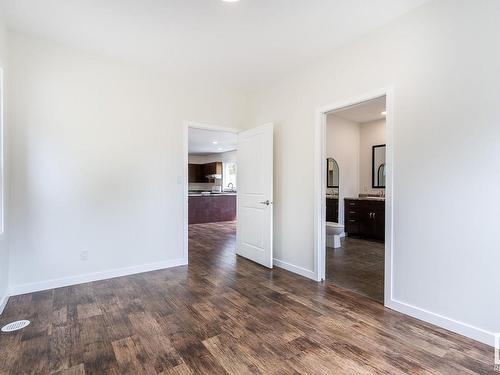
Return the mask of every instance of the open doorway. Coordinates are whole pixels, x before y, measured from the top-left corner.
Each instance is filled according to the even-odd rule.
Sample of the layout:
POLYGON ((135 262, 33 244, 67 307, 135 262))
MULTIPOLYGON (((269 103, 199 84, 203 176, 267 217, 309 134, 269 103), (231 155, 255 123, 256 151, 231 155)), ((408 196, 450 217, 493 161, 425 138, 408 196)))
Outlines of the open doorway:
POLYGON ((238 163, 237 150, 237 130, 194 124, 190 124, 186 130, 186 157, 185 161, 187 169, 187 183, 185 187, 187 193, 186 238, 187 251, 190 244, 200 244, 191 250, 198 252, 190 255, 204 259, 210 259, 213 265, 218 265, 217 259, 228 259, 233 263, 236 259, 236 231, 237 209, 237 167, 238 163), (222 239, 224 244, 219 243, 222 239))
POLYGON ((392 116, 391 112, 392 90, 382 90, 370 95, 325 107, 319 111, 318 134, 320 149, 317 155, 321 170, 317 169, 317 214, 318 280, 325 280, 335 285, 355 292, 387 305, 391 299, 392 259, 392 116))
POLYGON ((207 253, 212 248, 220 249, 220 238, 230 238, 227 255, 235 259, 235 254, 270 268, 273 266, 273 124, 268 124, 247 130, 239 130, 189 122, 185 124, 184 142, 185 164, 184 182, 185 196, 184 223, 184 256, 189 259, 189 245, 192 241, 207 242, 207 253), (225 232, 223 236, 216 235, 225 232))
POLYGON ((327 164, 326 193, 326 262, 325 279, 339 286, 356 292, 382 303, 384 299, 385 188, 386 124, 386 97, 381 97, 331 112, 326 115, 326 131, 325 135, 327 164))
POLYGON ((189 201, 188 224, 198 224, 228 222, 235 222, 237 217, 236 197, 237 187, 237 132, 204 129, 189 127, 188 132, 188 195, 189 201))

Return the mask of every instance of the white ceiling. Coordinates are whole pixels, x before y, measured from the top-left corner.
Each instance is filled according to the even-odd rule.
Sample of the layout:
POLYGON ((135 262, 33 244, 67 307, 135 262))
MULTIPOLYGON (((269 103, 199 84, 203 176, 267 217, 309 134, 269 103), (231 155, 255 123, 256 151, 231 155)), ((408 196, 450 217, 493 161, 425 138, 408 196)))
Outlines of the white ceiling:
POLYGON ((333 112, 332 111, 332 115, 351 121, 359 123, 364 123, 372 121, 379 120, 385 118, 385 115, 382 115, 382 112, 386 110, 386 96, 368 101, 333 112))
POLYGON ((239 85, 260 83, 291 71, 326 54, 332 49, 354 38, 380 26, 422 4, 427 0, 242 0, 233 4, 217 0, 0 0, 0 12, 11 30, 33 35, 71 46, 104 54, 161 67, 174 74, 181 75, 185 74, 215 77, 239 85))
POLYGON ((216 153, 221 153, 236 150, 237 140, 237 133, 215 131, 193 128, 189 128, 188 133, 188 150, 190 155, 206 155, 216 153))

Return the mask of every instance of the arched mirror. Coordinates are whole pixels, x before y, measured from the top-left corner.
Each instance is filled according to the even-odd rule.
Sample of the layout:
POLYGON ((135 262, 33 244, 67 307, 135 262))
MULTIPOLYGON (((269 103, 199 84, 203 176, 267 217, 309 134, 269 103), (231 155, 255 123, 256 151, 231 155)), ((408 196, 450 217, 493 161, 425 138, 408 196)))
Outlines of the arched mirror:
POLYGON ((385 188, 386 176, 386 145, 377 145, 372 147, 372 188, 385 188))
POLYGON ((377 176, 378 174, 378 181, 379 185, 384 186, 385 188, 386 173, 385 164, 381 164, 378 169, 377 176))
POLYGON ((339 188, 339 167, 337 162, 332 158, 328 158, 327 161, 327 188, 339 188))

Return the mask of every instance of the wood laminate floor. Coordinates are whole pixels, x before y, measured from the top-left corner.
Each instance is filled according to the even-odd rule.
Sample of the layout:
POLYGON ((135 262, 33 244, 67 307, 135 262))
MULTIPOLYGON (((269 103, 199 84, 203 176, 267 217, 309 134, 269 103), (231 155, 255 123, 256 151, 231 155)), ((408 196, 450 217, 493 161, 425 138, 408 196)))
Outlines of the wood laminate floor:
POLYGON ((385 247, 384 243, 348 237, 341 239, 342 246, 336 249, 332 248, 327 248, 326 254, 326 278, 334 284, 343 288, 351 290, 384 304, 384 257, 385 247))
POLYGON ((11 298, 0 320, 0 325, 17 318, 31 319, 33 324, 20 332, 0 335, 0 374, 7 374, 248 374, 400 374, 417 373, 480 374, 493 373, 493 350, 487 346, 384 308, 377 302, 328 283, 320 284, 280 269, 268 270, 244 259, 235 256, 235 223, 219 223, 190 226, 190 267, 181 267, 40 292, 11 298))

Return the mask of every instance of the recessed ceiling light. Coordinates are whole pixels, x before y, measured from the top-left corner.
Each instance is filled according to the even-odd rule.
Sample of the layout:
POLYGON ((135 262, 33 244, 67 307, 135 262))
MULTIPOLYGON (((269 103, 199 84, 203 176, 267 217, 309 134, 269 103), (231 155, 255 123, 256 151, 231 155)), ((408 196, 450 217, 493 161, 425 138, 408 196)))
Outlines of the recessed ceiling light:
POLYGON ((240 0, 223 0, 221 1, 228 2, 236 2, 240 0))
POLYGON ((386 111, 382 111, 381 114, 382 116, 386 116, 387 112, 386 111))
POLYGON ((217 145, 218 143, 218 141, 212 141, 212 144, 217 145))

